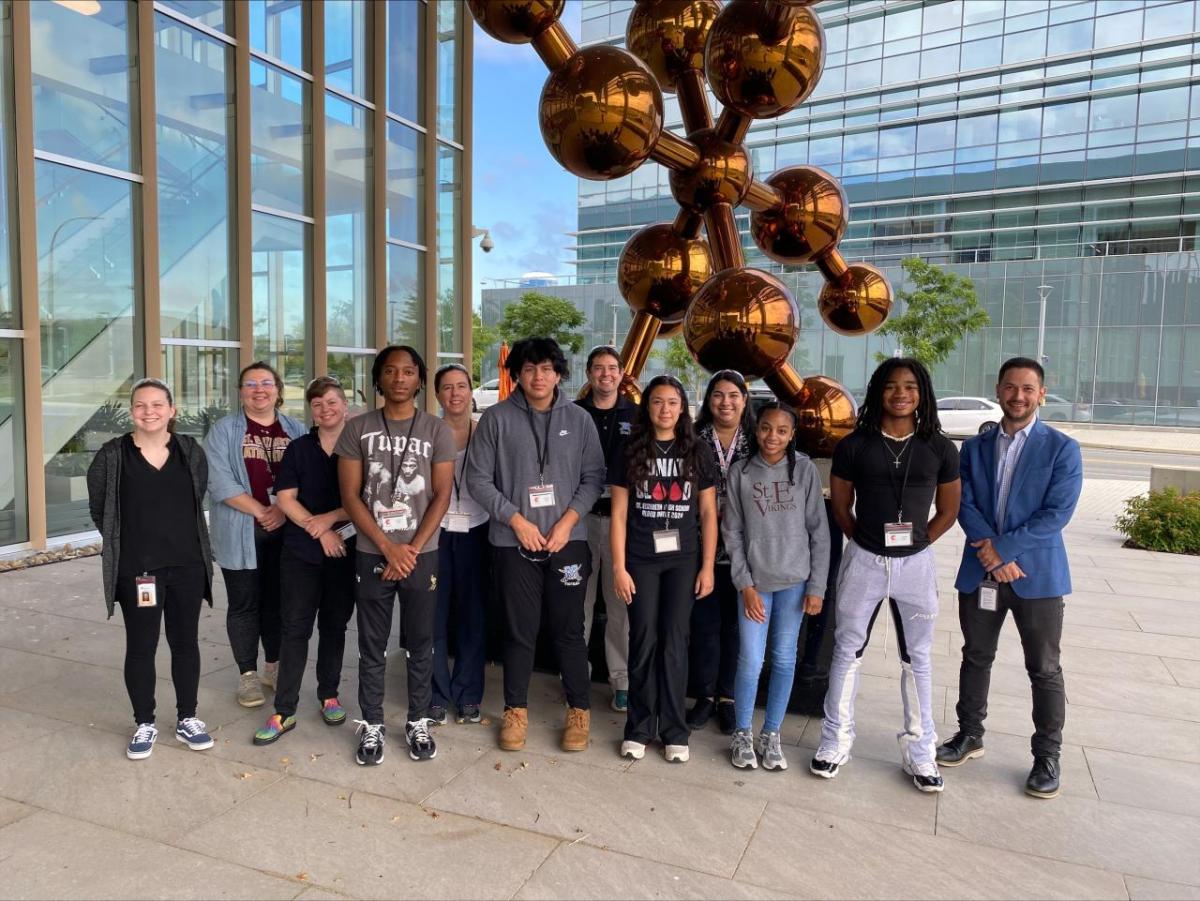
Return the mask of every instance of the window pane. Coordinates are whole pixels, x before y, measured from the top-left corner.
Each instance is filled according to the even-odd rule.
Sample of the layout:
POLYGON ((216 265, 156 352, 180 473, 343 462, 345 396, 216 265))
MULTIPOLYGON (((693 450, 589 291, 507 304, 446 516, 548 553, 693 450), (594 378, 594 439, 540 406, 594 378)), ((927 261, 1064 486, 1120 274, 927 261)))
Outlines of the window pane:
POLYGON ((370 110, 329 95, 326 100, 327 250, 327 324, 328 344, 335 346, 371 347, 369 289, 370 282, 369 205, 368 173, 371 161, 370 110))
POLYGON ((457 259, 459 258, 461 230, 459 216, 462 200, 461 151, 438 145, 437 246, 438 258, 438 322, 438 352, 460 352, 462 348, 462 336, 463 328, 460 303, 461 292, 458 277, 457 259))
POLYGON ((424 327, 425 317, 422 284, 423 253, 409 248, 388 244, 388 279, 387 302, 388 306, 386 343, 410 344, 424 354, 424 327))
POLYGON ((459 140, 458 93, 458 46, 457 35, 462 14, 458 0, 438 0, 437 7, 438 48, 437 71, 437 93, 438 101, 437 130, 439 135, 455 140, 459 140))
POLYGON ((225 3, 221 0, 158 0, 162 5, 166 6, 215 30, 222 31, 227 31, 227 25, 224 14, 225 3))
POLYGON ((302 214, 308 214, 308 176, 311 141, 310 114, 310 84, 274 67, 251 61, 251 168, 252 202, 284 211, 302 214))
POLYGON ((1091 102, 1091 128, 1096 129, 1125 128, 1136 124, 1138 99, 1136 93, 1122 96, 1100 97, 1094 98, 1091 102))
POLYGON ((426 124, 421 100, 422 96, 421 84, 424 71, 423 37, 425 26, 426 4, 409 0, 389 0, 387 11, 388 43, 388 91, 387 106, 390 111, 418 124, 426 124))
POLYGON ((163 378, 172 389, 177 410, 176 431, 198 438, 204 437, 215 421, 232 412, 234 398, 237 392, 235 383, 239 368, 236 349, 187 346, 163 345, 163 378))
POLYGON ((21 341, 17 339, 0 339, 0 437, 0 546, 28 540, 27 503, 26 491, 24 414, 23 410, 21 341))
MULTIPOLYGON (((21 319, 19 299, 14 291, 13 278, 13 234, 10 230, 10 205, 13 201, 9 188, 9 175, 12 163, 9 155, 12 138, 9 100, 11 88, 9 79, 10 63, 8 56, 11 39, 11 20, 8 15, 0 15, 0 328, 19 328, 21 319)), ((12 225, 16 223, 14 212, 12 225)), ((0 423, 4 415, 0 413, 0 423)))
POLYGON ((351 416, 371 408, 374 392, 370 380, 370 376, 374 355, 369 355, 342 353, 328 353, 327 370, 329 374, 337 377, 341 383, 346 394, 351 416))
POLYGON ((134 184, 118 179, 35 160, 35 188, 38 205, 37 230, 38 275, 42 349, 43 439, 46 456, 46 498, 49 535, 58 535, 94 529, 87 511, 86 470, 93 453, 105 441, 127 430, 128 389, 133 379, 138 336, 134 323, 136 266, 133 237, 134 184))
POLYGON ((303 223, 255 212, 252 217, 253 229, 252 274, 253 285, 254 357, 271 363, 281 373, 284 384, 284 411, 301 419, 305 416, 304 391, 307 370, 306 351, 307 328, 309 227, 303 223))
POLYGON ((160 292, 163 337, 236 339, 235 277, 231 270, 229 213, 231 180, 230 159, 233 93, 231 48, 159 14, 155 48, 160 237, 160 292))
POLYGON ((35 148, 126 171, 133 170, 131 150, 135 118, 130 116, 131 96, 136 96, 137 83, 135 61, 127 28, 125 0, 102 0, 98 14, 87 16, 56 2, 30 3, 34 136, 35 148))
POLYGON ((1186 118, 1189 89, 1186 85, 1175 88, 1142 92, 1139 105, 1138 124, 1144 124, 1169 121, 1186 118))
POLYGON ((424 167, 422 159, 422 135, 417 131, 399 123, 388 121, 387 159, 387 237, 419 244, 424 244, 424 234, 422 206, 424 174, 424 167))
POLYGON ((327 84, 368 100, 372 100, 371 85, 370 43, 367 39, 367 23, 371 13, 371 5, 363 0, 324 0, 325 28, 325 56, 327 84))
POLYGON ((309 71, 306 36, 308 4, 289 0, 248 0, 250 20, 250 48, 305 71, 309 71))

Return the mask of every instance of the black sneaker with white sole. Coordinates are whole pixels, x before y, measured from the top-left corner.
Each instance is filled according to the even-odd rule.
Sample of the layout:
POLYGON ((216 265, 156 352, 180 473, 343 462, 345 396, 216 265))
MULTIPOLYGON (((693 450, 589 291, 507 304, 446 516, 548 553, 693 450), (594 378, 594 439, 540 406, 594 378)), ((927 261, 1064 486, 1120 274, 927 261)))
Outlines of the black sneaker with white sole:
POLYGON ((840 768, 840 762, 819 752, 812 760, 809 767, 811 773, 816 776, 827 779, 831 779, 835 778, 840 768))
POLYGON ((415 761, 430 760, 436 757, 437 752, 436 743, 429 729, 430 722, 426 717, 415 721, 408 722, 405 727, 405 734, 409 749, 409 757, 415 761))
POLYGON ((358 726, 359 742, 356 756, 356 760, 359 765, 378 765, 383 762, 386 736, 386 727, 381 723, 372 724, 362 720, 355 720, 358 726))
POLYGON ((905 773, 911 776, 914 786, 919 790, 925 793, 941 793, 944 789, 944 782, 935 764, 914 764, 910 766, 904 766, 905 773))
POLYGON ((479 705, 466 704, 458 711, 457 720, 458 724, 473 723, 480 723, 482 718, 479 705))
POLYGON ((428 709, 428 713, 427 717, 430 726, 438 726, 445 725, 447 721, 447 707, 439 705, 431 705, 428 709))

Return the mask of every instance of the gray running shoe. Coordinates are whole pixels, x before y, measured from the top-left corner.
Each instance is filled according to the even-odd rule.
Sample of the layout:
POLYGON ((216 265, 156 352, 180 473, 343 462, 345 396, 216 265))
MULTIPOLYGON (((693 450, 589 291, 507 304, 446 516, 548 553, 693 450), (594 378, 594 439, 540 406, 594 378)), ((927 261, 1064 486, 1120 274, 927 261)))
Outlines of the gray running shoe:
POLYGON ((731 762, 735 767, 755 769, 759 765, 754 748, 752 729, 737 729, 733 734, 731 742, 731 762))
POLYGON ((240 674, 238 687, 236 693, 236 698, 239 705, 250 708, 261 706, 265 701, 259 678, 256 672, 252 671, 240 674))
POLYGON ((768 732, 764 731, 759 734, 757 741, 757 750, 763 759, 763 767, 768 770, 786 770, 788 765, 781 748, 780 732, 768 732))

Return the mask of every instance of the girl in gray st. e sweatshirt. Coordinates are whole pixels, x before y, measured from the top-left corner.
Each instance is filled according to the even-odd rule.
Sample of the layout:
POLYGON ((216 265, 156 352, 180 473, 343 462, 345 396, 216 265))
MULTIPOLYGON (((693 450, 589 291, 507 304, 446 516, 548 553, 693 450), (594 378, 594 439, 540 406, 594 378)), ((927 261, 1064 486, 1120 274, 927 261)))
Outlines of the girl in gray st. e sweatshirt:
POLYGON ((739 626, 740 653, 735 681, 735 731, 732 743, 732 761, 735 766, 755 768, 760 756, 766 769, 787 768, 779 743, 779 732, 792 689, 798 637, 804 614, 821 612, 829 566, 830 538, 819 475, 811 459, 795 450, 795 414, 788 408, 774 403, 760 411, 756 433, 760 452, 730 467, 721 533, 731 561, 731 577, 743 600, 739 626), (755 696, 769 638, 771 646, 771 672, 763 731, 755 742, 752 730, 755 696))

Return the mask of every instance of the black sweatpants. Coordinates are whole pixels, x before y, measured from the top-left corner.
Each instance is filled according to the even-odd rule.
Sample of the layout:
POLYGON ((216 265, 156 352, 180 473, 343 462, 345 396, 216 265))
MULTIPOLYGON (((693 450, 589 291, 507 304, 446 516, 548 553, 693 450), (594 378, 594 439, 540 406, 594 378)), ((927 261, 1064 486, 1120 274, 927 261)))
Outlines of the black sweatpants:
POLYGON ((240 570, 222 568, 228 598, 227 630, 230 643, 240 674, 257 670, 258 646, 261 639, 265 662, 279 661, 281 634, 280 605, 280 563, 283 534, 283 528, 268 532, 255 525, 254 530, 256 568, 240 570))
MULTIPOLYGON (((629 683, 628 712, 624 738, 645 744, 658 736, 663 744, 688 745, 689 733, 685 720, 685 703, 688 673, 688 642, 698 564, 698 555, 691 554, 659 562, 631 562, 626 566, 636 589, 628 609, 629 629, 629 683)), ((711 598, 697 603, 711 603, 716 599, 711 598)))
POLYGON ((481 704, 485 685, 485 644, 487 599, 491 589, 489 562, 488 524, 486 522, 463 534, 443 530, 439 538, 439 571, 437 613, 435 623, 433 685, 433 703, 446 707, 452 702, 460 712, 465 706, 481 704), (455 622, 456 654, 452 674, 448 658, 448 636, 451 611, 455 622))
POLYGON ((408 722, 427 717, 431 699, 434 626, 437 598, 438 552, 419 553, 416 567, 406 578, 398 581, 386 581, 373 569, 386 563, 384 556, 360 552, 356 554, 356 594, 359 649, 359 700, 363 719, 372 724, 384 723, 383 701, 386 665, 385 654, 391 633, 395 601, 399 598, 406 653, 408 703, 408 722))
POLYGON ((528 707, 528 691, 544 603, 550 632, 568 704, 573 708, 590 709, 590 680, 587 650, 583 633, 584 616, 583 603, 591 567, 590 554, 586 540, 573 540, 543 562, 534 562, 525 558, 516 547, 495 547, 495 561, 499 583, 502 587, 507 625, 507 636, 504 649, 504 707, 528 707))
POLYGON ((195 716, 200 668, 198 641, 198 620, 207 582, 206 569, 202 564, 157 568, 147 573, 156 578, 157 604, 153 607, 137 607, 135 593, 135 577, 143 573, 120 573, 116 584, 117 600, 121 609, 126 633, 124 676, 136 723, 155 723, 156 652, 163 619, 171 654, 171 668, 179 719, 195 716))
POLYGON ((295 715, 304 672, 307 664, 309 642, 316 622, 319 634, 317 665, 317 697, 320 702, 337 697, 344 655, 346 628, 354 609, 355 581, 355 556, 352 551, 345 558, 325 557, 322 563, 316 564, 303 560, 284 547, 281 560, 281 638, 280 663, 274 702, 276 712, 285 718, 295 715))
POLYGON ((1025 663, 1032 687, 1034 733, 1031 743, 1032 755, 1059 757, 1066 712, 1065 684, 1060 662, 1060 644, 1065 604, 1062 597, 1021 599, 1006 582, 999 585, 997 611, 984 611, 979 608, 978 591, 959 595, 959 619, 964 638, 959 691, 956 713, 961 731, 981 737, 984 733, 991 669, 1006 613, 1011 610, 1023 646, 1025 663))
POLYGON ((696 698, 733 698, 738 656, 740 651, 738 623, 740 604, 738 592, 732 582, 730 564, 719 564, 714 567, 714 592, 697 601, 692 611, 689 680, 691 692, 696 698))

